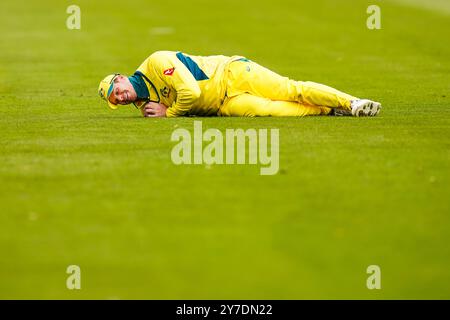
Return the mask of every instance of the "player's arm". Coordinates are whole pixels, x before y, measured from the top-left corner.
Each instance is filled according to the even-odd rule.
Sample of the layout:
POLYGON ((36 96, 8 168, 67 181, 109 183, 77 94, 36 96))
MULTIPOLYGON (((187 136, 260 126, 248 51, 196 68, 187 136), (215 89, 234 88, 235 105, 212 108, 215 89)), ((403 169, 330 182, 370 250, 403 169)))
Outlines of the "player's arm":
POLYGON ((144 117, 166 117, 166 113, 168 109, 164 104, 153 102, 148 102, 142 107, 141 111, 144 117))
POLYGON ((167 106, 163 104, 154 102, 149 102, 145 100, 139 100, 134 102, 135 107, 140 110, 143 116, 146 117, 165 117, 166 115, 167 106))
POLYGON ((175 117, 188 115, 194 103, 200 98, 201 92, 199 85, 191 73, 182 62, 178 60, 175 56, 166 54, 156 54, 152 62, 156 70, 155 70, 168 85, 176 91, 177 95, 176 99, 172 105, 167 109, 166 114, 167 117, 175 117))

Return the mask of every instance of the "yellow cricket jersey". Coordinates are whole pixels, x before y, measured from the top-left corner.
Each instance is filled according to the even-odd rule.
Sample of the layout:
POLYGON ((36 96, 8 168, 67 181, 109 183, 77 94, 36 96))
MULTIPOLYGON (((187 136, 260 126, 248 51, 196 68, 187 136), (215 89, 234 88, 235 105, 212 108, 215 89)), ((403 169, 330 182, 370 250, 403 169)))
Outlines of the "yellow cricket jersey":
MULTIPOLYGON (((192 115, 207 116, 215 116, 224 100, 226 92, 227 72, 230 63, 244 58, 240 56, 229 57, 221 55, 213 56, 195 56, 173 51, 157 51, 148 57, 137 69, 137 73, 141 75, 145 82, 150 94, 150 100, 161 103, 168 106, 166 117, 172 117, 192 115)), ((143 106, 145 102, 142 101, 135 104, 139 107, 143 106)))

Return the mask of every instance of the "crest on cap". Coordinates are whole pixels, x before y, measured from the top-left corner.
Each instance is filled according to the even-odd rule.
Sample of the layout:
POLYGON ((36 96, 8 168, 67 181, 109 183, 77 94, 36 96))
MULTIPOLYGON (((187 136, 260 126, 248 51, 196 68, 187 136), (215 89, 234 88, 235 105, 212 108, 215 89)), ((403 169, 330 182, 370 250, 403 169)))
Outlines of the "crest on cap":
POLYGON ((105 91, 104 88, 100 88, 98 92, 101 98, 106 99, 105 95, 105 91))

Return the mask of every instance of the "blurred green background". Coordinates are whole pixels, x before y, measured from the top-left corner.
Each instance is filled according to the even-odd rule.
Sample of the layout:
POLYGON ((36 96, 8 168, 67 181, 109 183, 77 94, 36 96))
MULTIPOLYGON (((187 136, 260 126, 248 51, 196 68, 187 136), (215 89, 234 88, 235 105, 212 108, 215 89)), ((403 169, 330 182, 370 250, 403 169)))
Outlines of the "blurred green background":
POLYGON ((336 1, 332 0, 230 1, 55 1, 3 1, 0 7, 0 137, 0 298, 127 299, 413 299, 450 298, 449 106, 450 72, 450 3, 446 1, 336 1), (196 55, 243 55, 279 73, 295 79, 325 83, 357 96, 373 98, 385 106, 378 118, 203 118, 203 128, 280 128, 280 173, 274 176, 260 176, 258 166, 174 166, 170 159, 170 136, 175 127, 193 128, 193 118, 143 119, 133 106, 110 112, 97 95, 98 82, 109 72, 132 73, 146 57, 156 50, 177 50, 196 55), (66 289, 66 267, 72 264, 81 266, 81 291, 66 289), (381 266, 382 290, 366 289, 366 268, 373 264, 381 266), (372 4, 380 5, 382 30, 366 29, 367 7, 372 4), (81 30, 66 29, 67 7, 73 3, 81 7, 81 30))

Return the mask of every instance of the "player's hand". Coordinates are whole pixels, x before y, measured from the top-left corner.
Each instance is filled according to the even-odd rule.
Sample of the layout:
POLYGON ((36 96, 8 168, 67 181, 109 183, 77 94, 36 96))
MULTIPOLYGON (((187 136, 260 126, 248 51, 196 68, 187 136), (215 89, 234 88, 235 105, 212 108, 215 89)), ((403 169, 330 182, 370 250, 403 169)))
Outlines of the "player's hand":
POLYGON ((148 102, 142 109, 143 116, 146 117, 166 117, 166 112, 167 108, 164 104, 153 102, 148 102))

